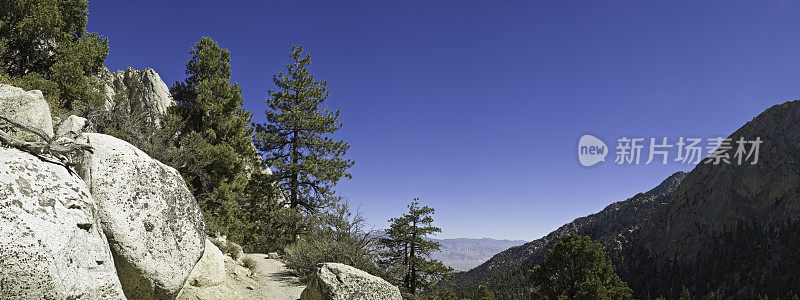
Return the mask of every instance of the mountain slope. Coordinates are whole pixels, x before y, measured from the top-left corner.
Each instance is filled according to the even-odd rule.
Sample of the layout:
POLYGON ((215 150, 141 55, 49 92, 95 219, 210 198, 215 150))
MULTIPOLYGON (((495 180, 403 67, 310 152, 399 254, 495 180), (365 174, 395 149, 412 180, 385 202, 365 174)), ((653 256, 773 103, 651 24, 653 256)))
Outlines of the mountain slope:
POLYGON ((500 240, 488 238, 477 239, 467 238, 457 238, 455 239, 429 239, 441 244, 441 250, 431 254, 431 258, 441 261, 446 265, 451 267, 458 271, 464 271, 475 267, 483 263, 496 254, 511 247, 518 246, 526 243, 528 241, 518 240, 500 240))
POLYGON ((639 220, 647 218, 659 206, 667 204, 655 200, 659 197, 674 190, 687 174, 683 172, 675 172, 656 187, 646 193, 640 193, 629 199, 611 204, 601 211, 591 215, 578 218, 573 221, 562 226, 544 237, 523 245, 511 248, 498 254, 479 266, 466 272, 459 273, 454 276, 457 290, 466 291, 476 290, 479 285, 486 284, 498 291, 507 291, 520 292, 524 290, 525 270, 530 269, 544 259, 549 249, 553 247, 560 237, 565 234, 576 232, 582 235, 588 235, 607 244, 620 244, 614 240, 618 232, 629 231, 636 228, 639 220))
POLYGON ((596 214, 577 219, 539 240, 502 252, 480 266, 455 276, 455 288, 463 293, 468 293, 480 284, 486 284, 495 290, 519 296, 527 293, 526 272, 541 261, 558 236, 571 232, 586 235, 602 243, 623 280, 629 283, 637 299, 663 295, 674 299, 685 285, 694 295, 750 298, 765 295, 772 297, 784 297, 799 292, 800 272, 795 266, 800 265, 800 220, 800 102, 794 101, 771 107, 732 134, 731 139, 762 140, 757 164, 699 164, 676 185, 672 177, 653 190, 657 195, 647 193, 613 204, 596 214))

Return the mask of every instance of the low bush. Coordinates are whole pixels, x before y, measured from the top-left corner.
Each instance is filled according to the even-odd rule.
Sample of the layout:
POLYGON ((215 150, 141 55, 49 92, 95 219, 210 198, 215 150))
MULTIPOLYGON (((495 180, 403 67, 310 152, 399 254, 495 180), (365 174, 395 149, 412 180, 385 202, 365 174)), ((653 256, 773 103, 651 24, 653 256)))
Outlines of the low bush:
POLYGON ((242 266, 243 266, 248 269, 252 272, 255 272, 256 264, 257 266, 256 260, 257 259, 251 256, 243 256, 241 260, 242 266))
POLYGON ((335 204, 327 211, 310 216, 308 231, 300 236, 297 242, 287 247, 285 258, 287 267, 302 278, 306 278, 314 272, 319 263, 333 262, 342 263, 360 269, 377 276, 382 275, 376 264, 377 260, 377 240, 374 232, 365 230, 365 220, 358 212, 352 214, 346 202, 335 204))

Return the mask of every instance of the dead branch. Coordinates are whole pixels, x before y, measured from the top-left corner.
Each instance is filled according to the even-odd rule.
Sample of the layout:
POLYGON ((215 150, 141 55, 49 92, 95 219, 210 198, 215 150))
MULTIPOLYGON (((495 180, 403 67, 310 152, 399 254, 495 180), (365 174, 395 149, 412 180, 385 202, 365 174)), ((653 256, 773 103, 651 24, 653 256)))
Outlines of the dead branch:
POLYGON ((17 139, 12 135, 0 129, 0 142, 10 146, 35 155, 48 155, 57 158, 66 164, 71 165, 72 162, 70 158, 77 154, 81 154, 85 152, 93 153, 93 148, 88 144, 82 143, 66 138, 52 137, 38 129, 29 127, 12 120, 4 116, 0 115, 0 120, 4 121, 14 127, 34 134, 43 139, 45 142, 28 142, 17 139))

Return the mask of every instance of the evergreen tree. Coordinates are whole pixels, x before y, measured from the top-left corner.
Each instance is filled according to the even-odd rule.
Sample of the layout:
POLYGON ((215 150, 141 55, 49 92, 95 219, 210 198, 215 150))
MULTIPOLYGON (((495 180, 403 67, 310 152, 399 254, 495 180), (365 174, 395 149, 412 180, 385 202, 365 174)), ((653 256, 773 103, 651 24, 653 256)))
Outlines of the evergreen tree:
POLYGON ((266 104, 268 108, 266 112, 267 124, 257 125, 257 145, 266 156, 267 163, 275 169, 275 180, 281 189, 288 192, 289 204, 291 208, 301 207, 308 211, 313 211, 320 207, 326 198, 333 193, 332 188, 341 178, 351 178, 346 170, 354 164, 352 160, 343 158, 350 146, 346 142, 334 139, 331 135, 341 128, 338 110, 332 110, 322 105, 329 95, 326 81, 317 81, 309 69, 311 59, 309 54, 304 54, 302 46, 292 46, 290 54, 293 62, 286 65, 286 73, 280 72, 272 78, 278 90, 270 90, 266 104))
POLYGON ((0 66, 7 77, 4 81, 29 89, 41 89, 53 108, 62 108, 85 116, 88 108, 101 106, 105 99, 98 76, 109 50, 106 38, 94 33, 86 32, 88 2, 84 0, 3 0, 0 12, 0 66))
POLYGON ((681 290, 681 295, 680 299, 683 300, 691 300, 692 298, 691 294, 687 287, 685 286, 683 286, 681 290))
POLYGON ((560 241, 548 254, 542 263, 530 271, 530 280, 534 288, 533 299, 559 299, 563 298, 574 299, 629 299, 632 292, 616 274, 612 265, 603 252, 601 244, 593 241, 587 237, 582 237, 572 233, 561 237, 560 241))
POLYGON ((441 232, 440 228, 432 226, 434 209, 426 206, 419 207, 419 198, 415 198, 408 207, 409 211, 400 217, 389 219, 390 226, 385 232, 385 236, 379 241, 386 250, 382 257, 383 263, 387 265, 393 281, 400 283, 403 290, 406 294, 414 295, 420 292, 429 292, 435 283, 446 277, 453 269, 436 260, 428 259, 431 253, 440 249, 441 244, 424 238, 432 234, 441 232))
POLYGON ((489 290, 487 286, 483 285, 482 284, 479 288, 479 300, 494 300, 496 299, 494 293, 490 290, 489 290))
POLYGON ((180 155, 174 155, 169 163, 180 171, 196 198, 206 218, 206 223, 210 230, 229 235, 230 239, 243 243, 241 235, 248 231, 243 228, 244 213, 242 207, 248 196, 245 191, 249 183, 251 172, 261 170, 257 153, 252 144, 251 114, 242 108, 243 103, 241 90, 236 83, 231 83, 230 52, 222 48, 209 37, 203 37, 189 53, 193 56, 186 64, 186 79, 173 85, 170 90, 176 103, 170 110, 165 119, 165 130, 173 130, 177 136, 175 140, 180 155))
POLYGON ((444 291, 441 297, 441 299, 446 300, 459 300, 459 299, 455 292, 451 289, 448 289, 444 291))

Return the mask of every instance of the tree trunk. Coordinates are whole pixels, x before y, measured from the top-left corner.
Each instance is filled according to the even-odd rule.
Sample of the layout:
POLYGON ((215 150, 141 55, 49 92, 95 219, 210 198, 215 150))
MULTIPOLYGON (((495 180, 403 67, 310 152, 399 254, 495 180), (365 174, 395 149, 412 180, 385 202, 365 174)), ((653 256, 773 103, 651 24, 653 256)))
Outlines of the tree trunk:
MULTIPOLYGON (((292 170, 292 177, 290 185, 290 208, 296 208, 298 204, 299 183, 298 177, 299 175, 297 170, 292 170)), ((298 143, 298 133, 296 129, 293 133, 292 148, 292 169, 296 168, 299 162, 298 143)))
POLYGON ((410 271, 411 282, 410 289, 412 294, 416 293, 417 276, 416 273, 417 269, 415 257, 416 248, 417 226, 416 218, 412 224, 413 224, 411 230, 412 230, 412 234, 410 246, 410 260, 411 264, 410 271))

